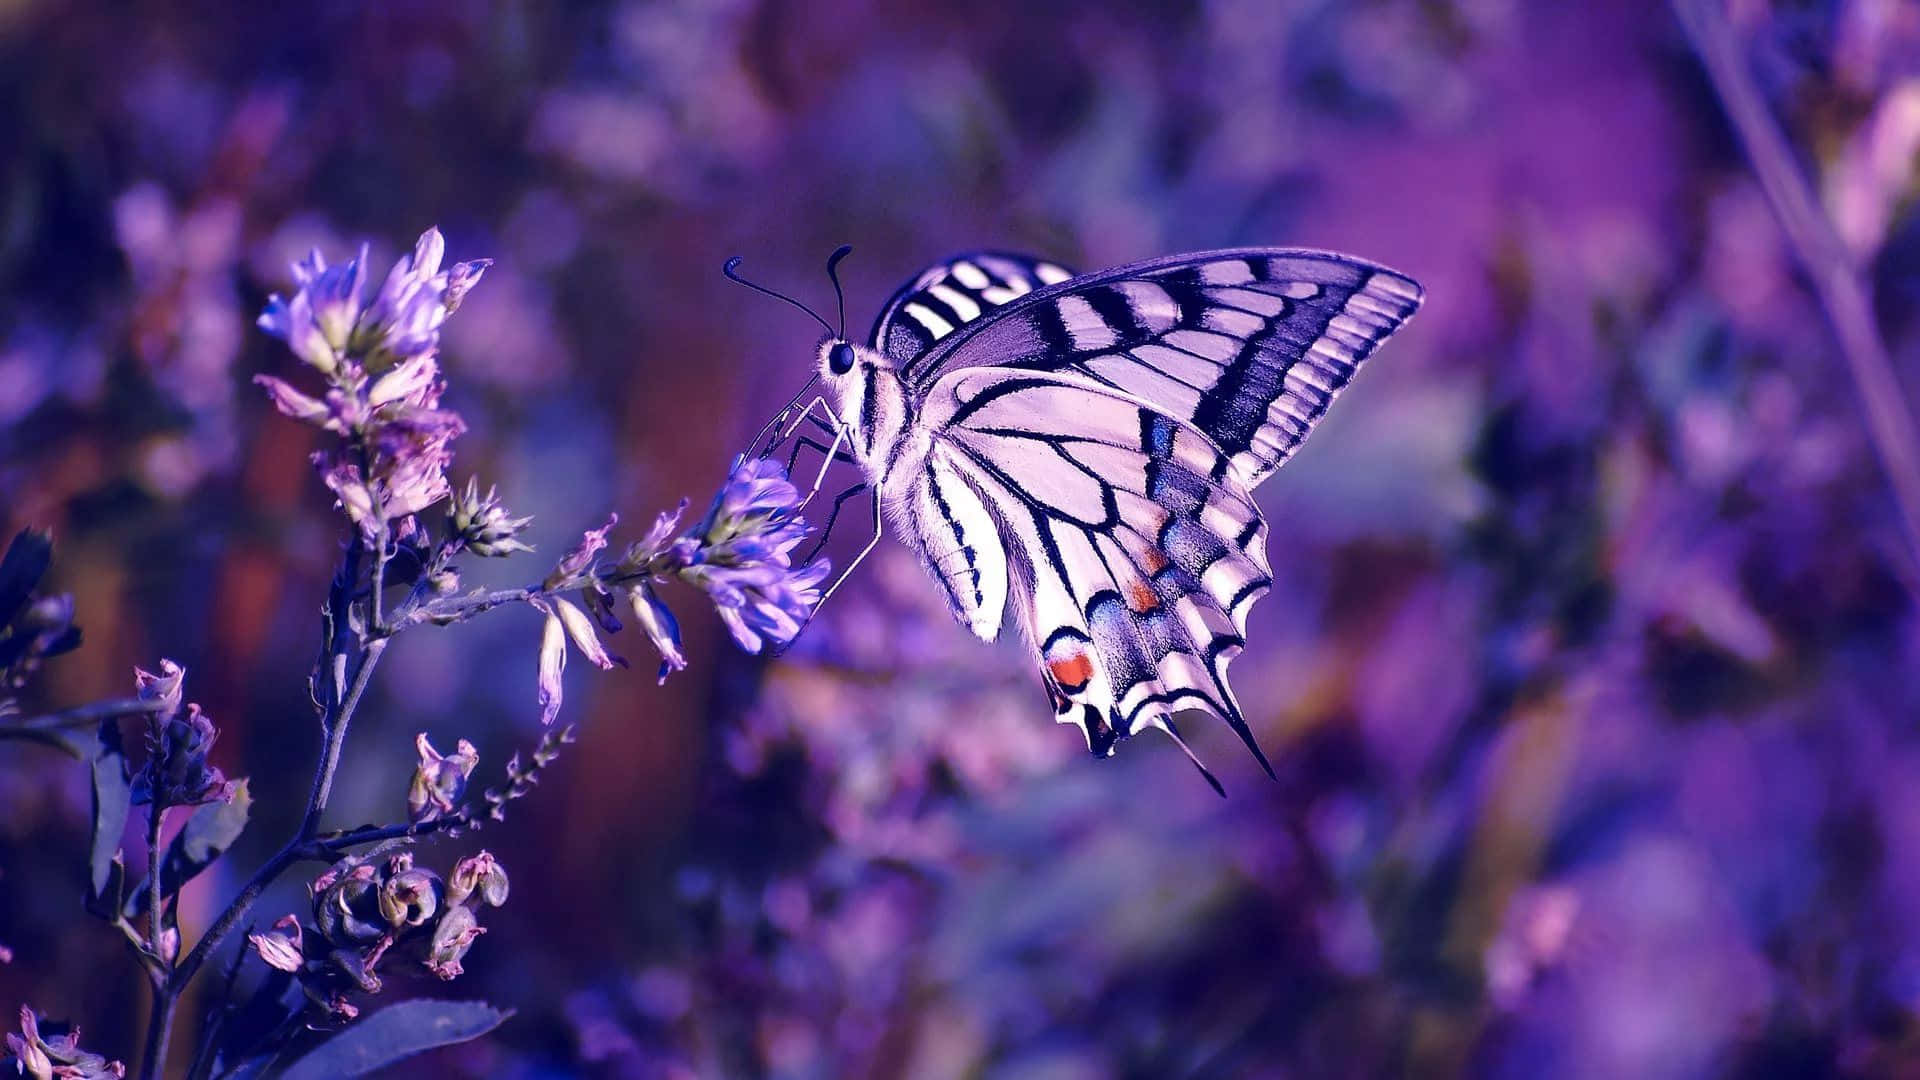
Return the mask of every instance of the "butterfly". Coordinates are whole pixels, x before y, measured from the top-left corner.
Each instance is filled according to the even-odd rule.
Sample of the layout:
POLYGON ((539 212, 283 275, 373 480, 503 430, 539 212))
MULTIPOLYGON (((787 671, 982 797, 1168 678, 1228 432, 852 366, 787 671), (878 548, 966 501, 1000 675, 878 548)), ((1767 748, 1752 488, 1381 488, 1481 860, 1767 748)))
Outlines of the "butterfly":
MULTIPOLYGON (((961 625, 990 642, 1010 617, 1028 640, 1056 717, 1079 727, 1092 754, 1108 757, 1118 741, 1151 727, 1170 735, 1217 791, 1220 784, 1179 737, 1174 715, 1197 711, 1225 721, 1273 776, 1228 682, 1227 667, 1245 645, 1248 611, 1271 584, 1266 523, 1251 493, 1295 452, 1366 359, 1419 309, 1424 291, 1408 276, 1351 256, 1301 249, 1248 248, 1169 256, 1081 276, 1056 262, 1008 252, 975 251, 933 264, 894 293, 863 344, 822 323, 815 379, 824 389, 800 412, 833 437, 821 475, 836 456, 857 464, 873 494, 874 536, 840 579, 880 540, 887 518, 921 558, 961 625)), ((732 260, 727 276, 814 313, 799 302, 737 277, 732 260)), ((842 247, 827 264, 838 294, 837 263, 850 249, 842 247)))

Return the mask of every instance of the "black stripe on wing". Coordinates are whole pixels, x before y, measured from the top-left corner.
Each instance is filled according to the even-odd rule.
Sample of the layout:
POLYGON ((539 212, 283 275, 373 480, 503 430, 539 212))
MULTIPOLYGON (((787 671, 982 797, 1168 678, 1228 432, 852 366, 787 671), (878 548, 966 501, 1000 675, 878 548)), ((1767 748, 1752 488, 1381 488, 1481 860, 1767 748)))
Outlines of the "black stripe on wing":
POLYGON ((1076 278, 1020 297, 999 310, 940 336, 925 354, 903 362, 903 375, 920 393, 945 371, 974 366, 1004 366, 1085 374, 1192 422, 1226 454, 1230 470, 1251 488, 1297 448, 1364 360, 1419 308, 1423 292, 1410 278, 1344 255, 1287 249, 1247 249, 1172 257, 1076 278))
POLYGON ((1019 253, 981 250, 960 254, 932 265, 899 288, 884 307, 871 332, 869 345, 903 368, 958 329, 1042 288, 1072 278, 1072 272, 1058 263, 1019 253))

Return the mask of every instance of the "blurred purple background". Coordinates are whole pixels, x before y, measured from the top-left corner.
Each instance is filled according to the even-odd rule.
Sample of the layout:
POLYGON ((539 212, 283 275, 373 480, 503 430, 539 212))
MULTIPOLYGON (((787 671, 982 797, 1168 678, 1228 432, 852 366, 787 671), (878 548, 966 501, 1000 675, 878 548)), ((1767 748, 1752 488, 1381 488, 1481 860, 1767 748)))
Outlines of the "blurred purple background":
MULTIPOLYGON (((1100 763, 1051 714, 1020 648, 973 643, 902 548, 885 546, 784 660, 741 657, 708 614, 688 624, 691 669, 658 689, 649 671, 571 671, 567 708, 584 736, 512 822, 479 835, 516 883, 453 988, 521 1010, 499 1034, 427 1060, 448 1076, 1024 1077, 1911 1075, 1920 1069, 1920 580, 1837 345, 1674 17, 1664 5, 1216 0, 1165 5, 703 2, 76 5, 10 0, 0 16, 0 521, 55 529, 55 585, 75 593, 89 646, 51 666, 34 702, 47 708, 128 691, 131 665, 175 657, 223 731, 220 765, 255 780, 256 820, 235 856, 186 896, 192 934, 294 823, 318 741, 303 685, 340 526, 306 460, 313 433, 274 414, 247 378, 289 363, 251 319, 299 254, 375 239, 377 266, 438 222, 455 257, 498 259, 447 334, 448 401, 471 422, 453 474, 497 482, 543 553, 470 574, 518 585, 613 508, 631 523, 720 481, 728 458, 804 377, 813 338, 803 318, 723 281, 721 260, 821 303, 825 253, 848 241, 849 322, 863 327, 899 280, 957 248, 1012 246, 1084 268, 1233 243, 1336 247, 1396 266, 1427 286, 1428 307, 1371 365, 1299 458, 1263 489, 1276 575, 1234 682, 1282 777, 1268 783, 1225 729, 1188 732, 1232 794, 1218 801, 1165 740, 1139 738, 1100 763)), ((1920 9, 1894 0, 1740 2, 1731 9, 1747 60, 1863 276, 1902 379, 1920 363, 1920 9)), ((146 996, 116 934, 82 914, 85 775, 48 752, 7 743, 0 778, 0 1014, 23 1002, 84 1024, 92 1048, 132 1058, 146 996)), ((479 744, 485 779, 534 734, 534 613, 512 610, 396 644, 349 748, 336 824, 397 817, 420 731, 479 744)), ((301 903, 292 879, 258 909, 263 922, 301 903)))

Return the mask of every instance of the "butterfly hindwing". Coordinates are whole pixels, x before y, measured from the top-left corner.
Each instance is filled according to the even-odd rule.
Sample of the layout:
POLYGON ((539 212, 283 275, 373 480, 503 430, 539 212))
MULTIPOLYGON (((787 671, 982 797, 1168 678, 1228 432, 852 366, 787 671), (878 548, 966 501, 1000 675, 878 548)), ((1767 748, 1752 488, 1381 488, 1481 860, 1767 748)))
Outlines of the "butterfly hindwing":
POLYGON ((1227 683, 1226 668, 1243 644, 1247 610, 1271 583, 1264 550, 1265 524, 1242 484, 1227 474, 1224 456, 1198 428, 1083 374, 990 367, 951 371, 928 390, 921 418, 936 435, 922 486, 931 487, 912 531, 959 612, 979 634, 987 613, 996 629, 1005 596, 1035 648, 1045 684, 1061 721, 1079 724, 1096 754, 1147 725, 1172 729, 1172 715, 1193 708, 1223 718, 1260 755, 1227 683))
MULTIPOLYGON (((1423 293, 1413 281, 1393 271, 1343 255, 1294 249, 1240 249, 1161 259, 1069 279, 1009 298, 999 310, 924 337, 901 334, 902 318, 882 322, 904 353, 893 354, 909 384, 923 393, 947 372, 971 366, 1008 366, 1033 370, 1078 372, 1148 402, 1196 427, 1225 452, 1229 469, 1251 490, 1299 446, 1364 359, 1418 309, 1423 293)), ((913 309, 895 298, 902 313, 913 309)))
POLYGON ((932 265, 901 287, 884 307, 871 333, 870 346, 902 366, 924 354, 958 329, 991 315, 998 309, 1040 289, 1072 278, 1072 272, 1058 263, 1016 253, 983 250, 964 253, 932 265))

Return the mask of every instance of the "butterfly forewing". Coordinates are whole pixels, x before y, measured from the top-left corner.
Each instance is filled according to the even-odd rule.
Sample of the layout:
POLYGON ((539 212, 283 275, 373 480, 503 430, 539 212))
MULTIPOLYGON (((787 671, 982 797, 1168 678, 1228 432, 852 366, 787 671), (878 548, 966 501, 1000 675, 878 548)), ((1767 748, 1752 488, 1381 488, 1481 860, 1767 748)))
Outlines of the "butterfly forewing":
POLYGON ((959 329, 991 315, 1000 308, 1048 286, 1069 280, 1073 273, 1058 263, 1010 252, 976 251, 959 255, 929 267, 896 292, 883 309, 872 332, 870 345, 903 368, 959 329))
POLYGON ((1298 447, 1366 357, 1419 308, 1423 293, 1413 281, 1395 272, 1347 256, 1292 249, 1245 249, 1163 259, 1070 279, 1014 298, 997 312, 948 329, 904 365, 908 382, 923 390, 946 372, 971 365, 1081 372, 1191 422, 1225 452, 1231 471, 1249 488, 1259 483, 1298 447))

